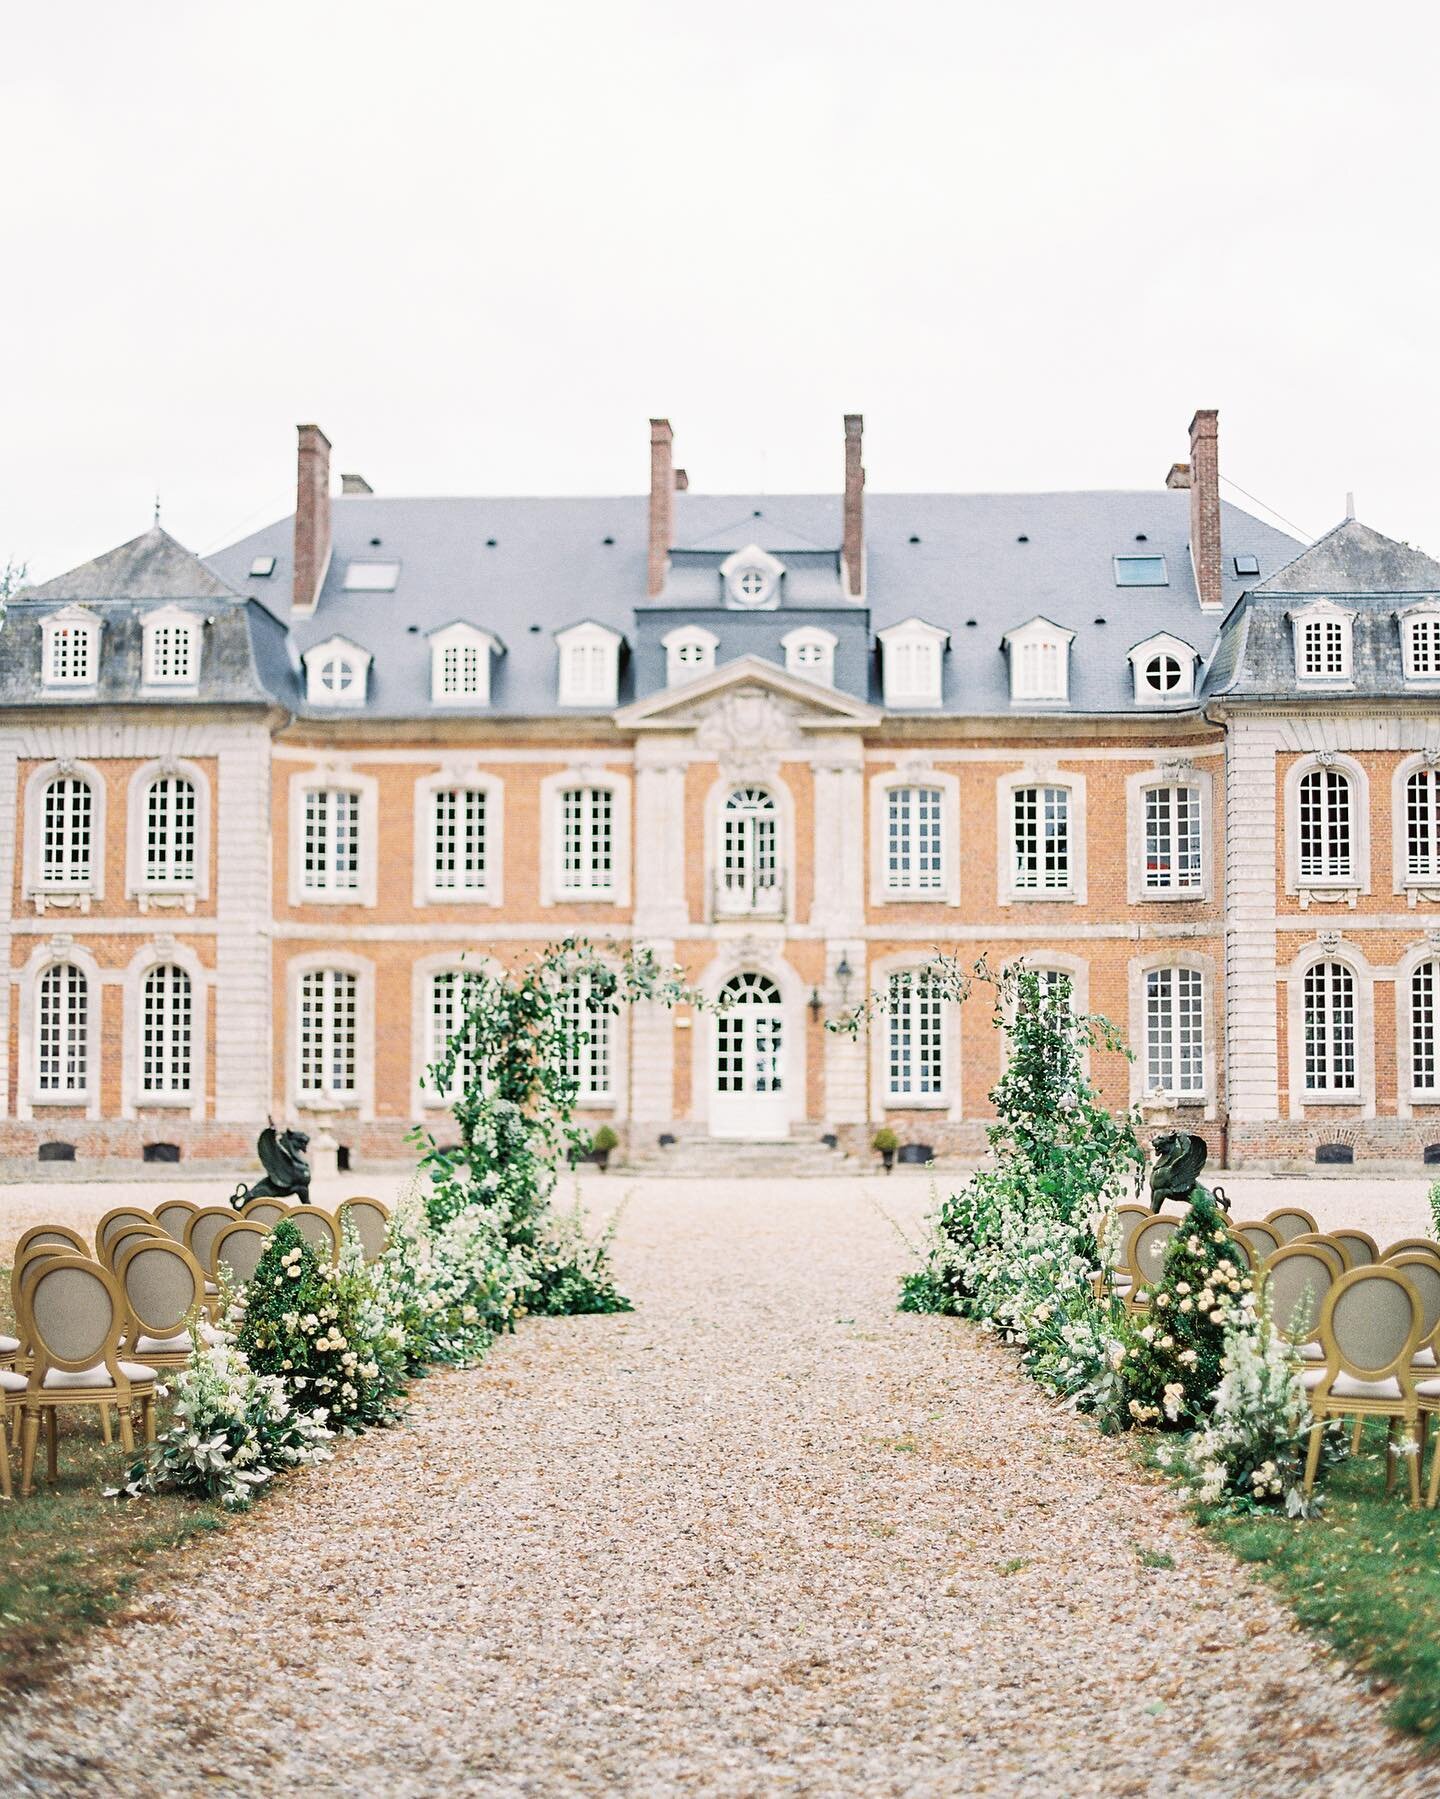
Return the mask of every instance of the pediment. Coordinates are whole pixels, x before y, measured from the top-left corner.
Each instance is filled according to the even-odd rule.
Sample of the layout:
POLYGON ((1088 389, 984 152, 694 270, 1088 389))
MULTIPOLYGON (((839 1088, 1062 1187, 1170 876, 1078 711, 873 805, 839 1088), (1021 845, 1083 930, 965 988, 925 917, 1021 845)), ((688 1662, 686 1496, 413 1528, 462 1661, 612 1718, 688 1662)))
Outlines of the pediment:
POLYGON ((882 714, 865 702, 792 673, 760 657, 749 654, 621 709, 614 718, 622 729, 694 730, 703 736, 741 744, 749 732, 765 738, 769 747, 789 747, 805 731, 867 728, 879 724, 882 714))

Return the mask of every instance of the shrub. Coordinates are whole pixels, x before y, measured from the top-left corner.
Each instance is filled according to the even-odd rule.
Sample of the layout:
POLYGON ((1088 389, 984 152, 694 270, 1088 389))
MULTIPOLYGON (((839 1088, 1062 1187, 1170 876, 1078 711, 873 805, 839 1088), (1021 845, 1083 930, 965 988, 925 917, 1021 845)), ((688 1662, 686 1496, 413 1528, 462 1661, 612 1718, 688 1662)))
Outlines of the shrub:
POLYGON ((598 1237, 588 1236, 578 1198, 572 1209, 550 1209, 543 1230, 527 1258, 529 1278, 524 1290, 525 1310, 539 1317, 630 1312, 632 1303, 617 1289, 610 1263, 610 1249, 621 1215, 615 1212, 598 1237))
POLYGON ((590 1140, 590 1148, 593 1153, 608 1154, 618 1147, 619 1137, 612 1127, 604 1123, 595 1131, 590 1140))
POLYGON ((883 1154, 893 1154, 898 1148, 898 1137, 894 1130, 888 1127, 881 1127, 874 1135, 872 1139, 872 1148, 877 1152, 883 1154))

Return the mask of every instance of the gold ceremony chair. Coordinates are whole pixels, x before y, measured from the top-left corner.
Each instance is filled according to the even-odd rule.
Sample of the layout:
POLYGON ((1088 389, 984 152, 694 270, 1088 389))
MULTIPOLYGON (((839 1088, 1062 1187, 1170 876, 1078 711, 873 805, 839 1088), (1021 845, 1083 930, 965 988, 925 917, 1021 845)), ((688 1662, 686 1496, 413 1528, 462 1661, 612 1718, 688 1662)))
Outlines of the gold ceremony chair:
MULTIPOLYGON (((1371 1265, 1346 1271, 1331 1287, 1320 1310, 1320 1343, 1325 1366, 1308 1369, 1303 1377, 1315 1419, 1306 1456, 1304 1492, 1313 1492, 1325 1425, 1330 1418, 1381 1416, 1400 1426, 1412 1506, 1420 1506, 1418 1421, 1420 1401, 1411 1367, 1421 1342, 1423 1321, 1420 1300, 1414 1285, 1385 1265, 1371 1265)), ((1394 1455, 1387 1468, 1387 1492, 1394 1485, 1394 1455)))

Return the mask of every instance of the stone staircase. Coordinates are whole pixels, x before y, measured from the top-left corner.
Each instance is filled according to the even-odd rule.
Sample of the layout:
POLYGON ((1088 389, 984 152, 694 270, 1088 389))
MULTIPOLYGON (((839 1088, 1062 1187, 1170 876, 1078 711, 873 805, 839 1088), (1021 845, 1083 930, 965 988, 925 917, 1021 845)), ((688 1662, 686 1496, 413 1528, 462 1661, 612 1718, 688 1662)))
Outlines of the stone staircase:
POLYGON ((780 1141, 722 1140, 700 1133, 675 1133, 675 1142, 661 1146, 655 1133, 633 1142, 625 1159, 611 1162, 613 1172, 696 1179, 759 1176, 779 1178, 833 1178, 867 1171, 853 1158, 823 1143, 824 1126, 808 1124, 793 1126, 791 1137, 780 1141))

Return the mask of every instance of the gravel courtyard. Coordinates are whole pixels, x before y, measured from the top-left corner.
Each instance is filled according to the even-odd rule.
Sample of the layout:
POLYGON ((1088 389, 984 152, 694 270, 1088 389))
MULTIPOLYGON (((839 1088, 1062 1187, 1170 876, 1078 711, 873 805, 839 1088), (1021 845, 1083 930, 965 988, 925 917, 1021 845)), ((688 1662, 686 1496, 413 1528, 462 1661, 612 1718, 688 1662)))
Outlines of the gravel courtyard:
MULTIPOLYGON (((1124 1454, 1015 1376, 1005 1355, 962 1325, 895 1314, 895 1284, 929 1191, 922 1179, 708 1183, 611 1180, 586 1187, 597 1208, 626 1197, 616 1261, 638 1309, 630 1317, 532 1322, 498 1345, 483 1369, 422 1382, 408 1428, 349 1445, 337 1462, 294 1478, 222 1541, 184 1552, 173 1578, 150 1581, 131 1621, 98 1634, 71 1674, 0 1721, 0 1791, 45 1794, 660 1794, 1423 1794, 1440 1783, 1381 1722, 1379 1704, 1289 1622, 1286 1612, 1190 1526, 1166 1488, 1135 1475, 1124 1454), (1141 1550, 1167 1552, 1174 1569, 1145 1567, 1141 1550)), ((1368 1221, 1382 1238, 1425 1229, 1424 1182, 1305 1183, 1323 1222, 1368 1221)), ((0 1190, 0 1251, 38 1208, 83 1222, 128 1193, 106 1188, 0 1190)), ((1234 1180, 1238 1216, 1279 1205, 1298 1184, 1234 1180)), ((355 1177, 349 1190, 393 1191, 355 1177)))

